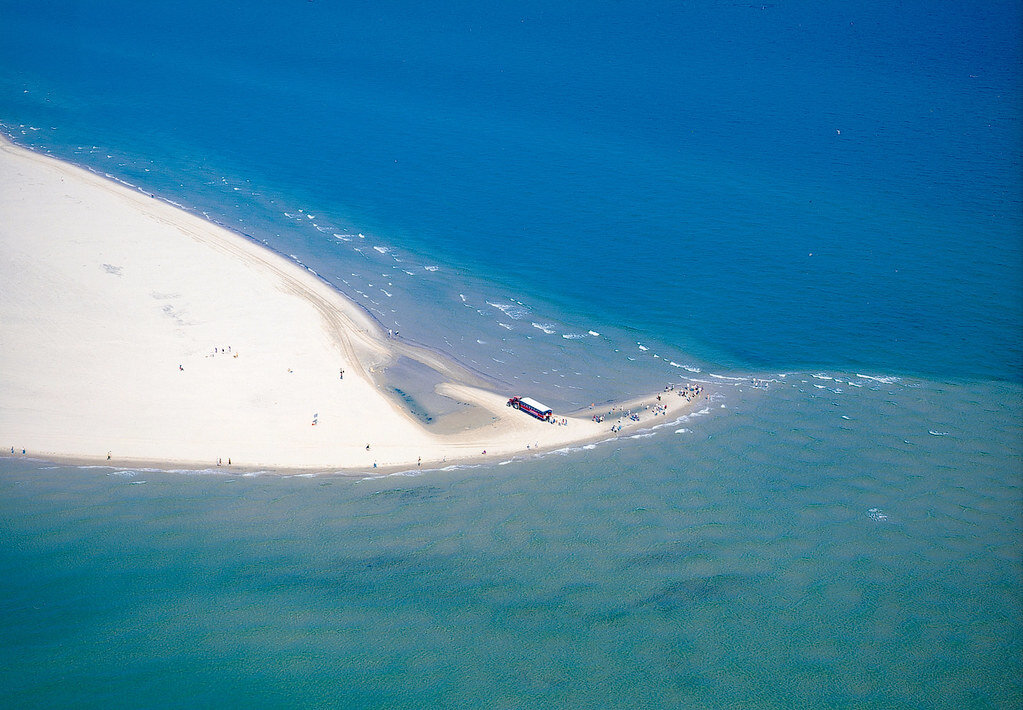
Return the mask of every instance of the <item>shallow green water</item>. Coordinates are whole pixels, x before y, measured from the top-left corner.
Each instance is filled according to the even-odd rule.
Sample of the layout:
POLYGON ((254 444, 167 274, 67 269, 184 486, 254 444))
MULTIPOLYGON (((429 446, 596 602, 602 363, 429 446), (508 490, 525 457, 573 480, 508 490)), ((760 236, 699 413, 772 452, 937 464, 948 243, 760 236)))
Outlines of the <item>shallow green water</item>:
POLYGON ((498 466, 364 480, 68 468, 15 459, 0 460, 0 694, 5 706, 154 707, 217 705, 388 707, 451 706, 482 707, 1011 707, 1021 698, 1021 534, 1018 387, 1002 385, 883 384, 852 390, 815 388, 823 379, 791 374, 767 391, 736 392, 711 405, 717 409, 644 439, 498 466), (876 429, 874 449, 855 448, 866 427, 876 429))

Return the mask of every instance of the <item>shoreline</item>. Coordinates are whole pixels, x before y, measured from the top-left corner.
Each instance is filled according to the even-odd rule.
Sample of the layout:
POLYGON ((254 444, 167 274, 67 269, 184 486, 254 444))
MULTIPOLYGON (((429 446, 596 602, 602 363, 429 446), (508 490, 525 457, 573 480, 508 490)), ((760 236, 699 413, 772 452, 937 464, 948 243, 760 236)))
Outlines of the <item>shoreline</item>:
MULTIPOLYGON (((511 393, 444 353, 388 337, 374 317, 324 279, 252 237, 210 221, 122 181, 20 146, 0 135, 0 206, 7 224, 0 227, 0 277, 9 285, 0 295, 0 452, 87 465, 143 464, 146 468, 204 470, 222 459, 238 470, 312 471, 365 474, 492 462, 615 438, 610 425, 586 419, 587 412, 624 406, 617 402, 556 416, 564 425, 546 424, 504 405, 511 393), (400 370, 400 360, 424 374, 422 394, 445 406, 439 415, 388 379, 400 370)), ((642 409, 646 415, 623 423, 621 435, 659 423, 647 411, 659 394, 624 402, 625 408, 642 409)), ((684 397, 670 397, 661 421, 671 421, 695 406, 684 397)))

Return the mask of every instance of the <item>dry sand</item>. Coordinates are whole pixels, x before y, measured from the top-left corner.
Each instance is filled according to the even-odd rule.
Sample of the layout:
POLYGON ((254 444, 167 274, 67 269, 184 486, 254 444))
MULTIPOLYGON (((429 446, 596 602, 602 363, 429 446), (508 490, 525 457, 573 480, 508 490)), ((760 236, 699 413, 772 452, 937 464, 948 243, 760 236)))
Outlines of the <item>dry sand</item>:
MULTIPOLYGON (((509 393, 488 391, 479 380, 444 358, 389 338, 361 308, 299 265, 247 239, 150 196, 67 163, 0 141, 0 446, 36 456, 123 465, 145 461, 168 466, 206 467, 217 462, 251 468, 359 471, 431 466, 553 449, 612 436, 611 421, 593 422, 589 411, 570 418, 567 426, 546 424, 505 406, 509 393), (426 363, 448 380, 437 391, 464 404, 460 412, 427 427, 382 385, 382 373, 401 355, 426 363)), ((627 421, 626 431, 664 421, 692 405, 683 398, 669 395, 667 416, 654 418, 646 407, 654 397, 630 405, 642 411, 640 423, 627 421)))

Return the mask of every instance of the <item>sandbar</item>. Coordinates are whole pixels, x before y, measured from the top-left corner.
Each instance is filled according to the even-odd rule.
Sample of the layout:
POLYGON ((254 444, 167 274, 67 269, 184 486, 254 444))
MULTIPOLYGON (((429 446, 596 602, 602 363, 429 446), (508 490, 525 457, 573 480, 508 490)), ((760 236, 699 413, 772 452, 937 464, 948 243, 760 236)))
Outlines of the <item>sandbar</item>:
POLYGON ((390 337, 366 311, 309 270, 246 237, 205 220, 152 195, 0 138, 0 444, 3 454, 123 466, 144 463, 170 468, 222 466, 348 472, 384 471, 503 459, 605 439, 673 419, 695 404, 690 397, 656 395, 597 410, 635 411, 639 421, 621 416, 622 430, 612 432, 613 420, 594 421, 594 411, 556 414, 559 424, 544 423, 506 405, 511 393, 495 391, 485 380, 443 355, 390 337), (386 382, 387 370, 399 364, 427 368, 439 378, 433 393, 451 403, 450 412, 427 424, 386 382))

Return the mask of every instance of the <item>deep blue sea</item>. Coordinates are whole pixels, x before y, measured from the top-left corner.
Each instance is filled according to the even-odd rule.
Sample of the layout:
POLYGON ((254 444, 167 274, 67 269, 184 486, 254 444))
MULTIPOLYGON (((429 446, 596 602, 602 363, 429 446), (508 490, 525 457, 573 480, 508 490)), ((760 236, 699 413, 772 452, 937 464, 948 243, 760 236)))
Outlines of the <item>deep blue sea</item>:
POLYGON ((488 466, 365 479, 69 467, 21 458, 0 459, 0 705, 15 707, 333 706, 338 707, 1020 707, 1023 697, 1023 15, 1020 2, 850 2, 438 3, 297 1, 139 3, 0 0, 0 130, 20 143, 107 174, 237 230, 314 270, 407 340, 441 350, 506 388, 568 409, 697 379, 714 395, 695 415, 628 441, 488 466))

